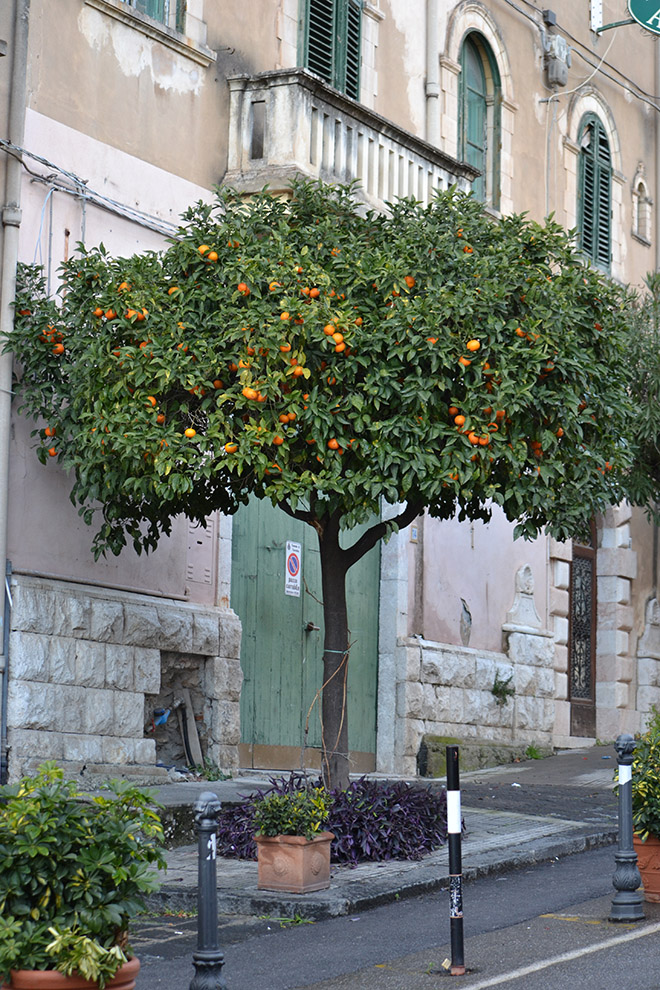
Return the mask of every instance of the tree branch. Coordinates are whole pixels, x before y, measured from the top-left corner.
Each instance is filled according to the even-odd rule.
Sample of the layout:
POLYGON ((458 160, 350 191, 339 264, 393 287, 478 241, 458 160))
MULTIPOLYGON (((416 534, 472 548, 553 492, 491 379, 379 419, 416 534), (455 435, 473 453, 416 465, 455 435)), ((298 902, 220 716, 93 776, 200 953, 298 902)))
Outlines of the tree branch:
POLYGON ((310 525, 314 525, 314 515, 309 511, 293 510, 287 501, 279 501, 278 505, 286 514, 295 519, 306 523, 310 525))
POLYGON ((363 556, 386 534, 392 523, 396 523, 399 529, 404 528, 412 522, 423 510, 425 503, 420 499, 408 503, 399 515, 391 519, 381 521, 368 529, 352 546, 345 549, 342 554, 347 570, 363 556))

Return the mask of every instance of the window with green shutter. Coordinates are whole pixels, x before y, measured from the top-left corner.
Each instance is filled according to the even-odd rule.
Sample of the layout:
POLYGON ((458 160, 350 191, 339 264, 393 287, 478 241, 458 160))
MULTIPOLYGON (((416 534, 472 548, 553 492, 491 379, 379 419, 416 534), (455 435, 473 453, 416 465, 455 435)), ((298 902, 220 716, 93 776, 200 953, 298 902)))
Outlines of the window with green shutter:
POLYGON ((601 122, 594 114, 589 114, 582 121, 578 138, 580 149, 578 181, 578 226, 581 249, 590 260, 600 267, 609 269, 611 261, 611 213, 612 167, 608 138, 601 122))
POLYGON ((186 0, 128 0, 130 6, 142 13, 167 26, 174 27, 178 32, 183 32, 184 27, 186 0))
POLYGON ((501 92, 499 71, 492 51, 483 37, 474 31, 466 36, 461 49, 459 87, 459 158, 476 168, 482 173, 474 180, 472 188, 476 197, 494 207, 499 208, 500 117, 501 92))
POLYGON ((361 0, 305 0, 304 31, 304 66, 331 85, 355 99, 359 99, 361 29, 361 0))

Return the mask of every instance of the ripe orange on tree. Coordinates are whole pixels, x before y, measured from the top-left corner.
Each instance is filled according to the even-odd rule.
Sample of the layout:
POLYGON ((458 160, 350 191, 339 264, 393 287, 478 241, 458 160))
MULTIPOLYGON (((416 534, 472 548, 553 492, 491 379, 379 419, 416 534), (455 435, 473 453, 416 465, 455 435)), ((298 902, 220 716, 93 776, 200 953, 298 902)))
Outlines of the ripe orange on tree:
POLYGON ((480 349, 481 345, 480 341, 476 339, 472 339, 467 342, 466 347, 467 351, 475 352, 480 349))
POLYGON ((414 277, 410 275, 408 275, 404 277, 405 284, 410 288, 414 287, 416 283, 416 281, 414 277))
POLYGON ((192 438, 196 435, 196 431, 194 428, 190 427, 184 431, 184 435, 188 438, 192 438))
POLYGON ((202 255, 206 254, 210 249, 210 246, 206 244, 203 244, 198 247, 198 252, 202 255))
POLYGON ((338 450, 340 446, 338 441, 334 438, 331 438, 328 442, 327 444, 328 448, 334 450, 338 450))
POLYGON ((233 442, 227 442, 224 446, 224 450, 228 453, 235 453, 238 449, 238 445, 233 442))
POLYGON ((53 457, 57 455, 57 451, 54 447, 50 447, 48 450, 48 456, 53 457))
POLYGON ((217 252, 213 251, 209 251, 207 255, 206 256, 206 260, 210 262, 215 262, 218 260, 218 256, 217 252))
POLYGON ((273 444, 278 446, 284 444, 284 440, 281 436, 277 435, 276 434, 273 438, 273 444))

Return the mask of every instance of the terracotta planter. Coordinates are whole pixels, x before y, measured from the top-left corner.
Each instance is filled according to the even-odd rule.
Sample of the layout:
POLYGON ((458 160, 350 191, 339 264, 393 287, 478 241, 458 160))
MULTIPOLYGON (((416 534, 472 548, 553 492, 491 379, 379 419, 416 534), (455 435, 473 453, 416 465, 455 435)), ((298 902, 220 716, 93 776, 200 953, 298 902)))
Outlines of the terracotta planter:
MULTIPOLYGON (((97 990, 98 984, 87 980, 77 975, 68 976, 53 970, 38 971, 26 970, 12 970, 10 983, 7 987, 3 985, 2 990, 97 990)), ((139 960, 134 957, 122 966, 115 975, 106 985, 107 990, 133 990, 140 965, 139 960)))
POLYGON ((639 869, 642 879, 644 894, 644 898, 647 902, 660 903, 660 839, 651 835, 644 842, 635 834, 633 838, 634 849, 637 855, 639 869))
POLYGON ((322 832, 310 841, 301 836, 282 835, 274 837, 255 836, 258 853, 258 888, 263 889, 302 894, 327 888, 330 884, 330 844, 334 836, 332 832, 322 832))

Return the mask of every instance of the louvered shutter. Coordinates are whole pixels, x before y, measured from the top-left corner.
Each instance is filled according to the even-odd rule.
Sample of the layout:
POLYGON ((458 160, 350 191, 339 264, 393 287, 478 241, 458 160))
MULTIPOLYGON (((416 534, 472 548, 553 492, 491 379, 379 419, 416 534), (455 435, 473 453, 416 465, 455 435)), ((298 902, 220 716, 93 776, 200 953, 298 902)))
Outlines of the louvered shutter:
POLYGON ((138 11, 145 14, 162 23, 166 23, 166 0, 134 0, 133 5, 138 11))
POLYGON ((361 0, 307 0, 307 8, 305 42, 305 66, 339 90, 355 99, 359 98, 360 55, 361 37, 361 0))
POLYGON ((581 247, 585 254, 595 263, 604 268, 609 268, 611 260, 611 188, 612 176, 611 159, 607 137, 599 120, 592 116, 582 128, 580 141, 581 145, 579 183, 579 223, 581 247))
POLYGON ((334 84, 333 74, 335 25, 335 5, 333 0, 308 0, 306 67, 330 84, 334 84))
POLYGON ((349 0, 347 13, 346 48, 345 93, 355 99, 359 99, 360 60, 361 42, 361 5, 353 1, 349 0))

